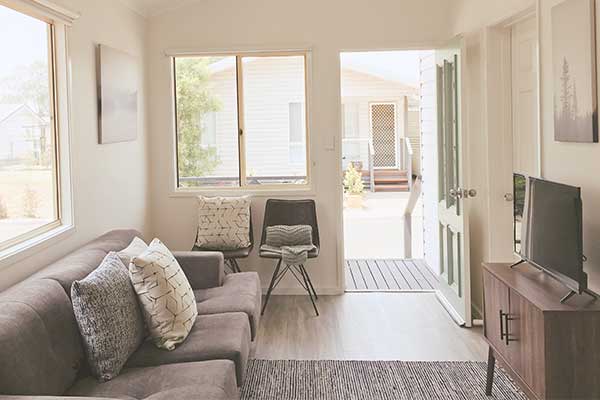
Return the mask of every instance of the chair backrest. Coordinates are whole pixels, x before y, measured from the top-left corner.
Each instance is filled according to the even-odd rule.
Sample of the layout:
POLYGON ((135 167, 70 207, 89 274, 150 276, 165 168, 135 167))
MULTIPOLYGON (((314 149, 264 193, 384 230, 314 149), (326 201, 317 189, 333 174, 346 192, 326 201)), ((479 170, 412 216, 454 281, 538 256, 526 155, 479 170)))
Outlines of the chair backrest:
POLYGON ((267 227, 277 225, 310 225, 312 228, 312 235, 313 243, 318 249, 320 246, 320 242, 315 201, 310 199, 304 200, 290 200, 270 199, 266 201, 261 241, 261 246, 265 244, 267 227))

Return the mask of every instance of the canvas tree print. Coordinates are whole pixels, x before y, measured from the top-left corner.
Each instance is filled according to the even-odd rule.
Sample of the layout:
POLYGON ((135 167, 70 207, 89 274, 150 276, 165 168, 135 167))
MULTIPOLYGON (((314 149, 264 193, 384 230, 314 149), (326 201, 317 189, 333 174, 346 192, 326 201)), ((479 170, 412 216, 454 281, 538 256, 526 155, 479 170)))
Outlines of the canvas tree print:
POLYGON ((554 89, 554 118, 555 140, 563 142, 598 142, 598 135, 596 79, 595 33, 594 14, 594 0, 567 0, 552 8, 553 71, 554 89))

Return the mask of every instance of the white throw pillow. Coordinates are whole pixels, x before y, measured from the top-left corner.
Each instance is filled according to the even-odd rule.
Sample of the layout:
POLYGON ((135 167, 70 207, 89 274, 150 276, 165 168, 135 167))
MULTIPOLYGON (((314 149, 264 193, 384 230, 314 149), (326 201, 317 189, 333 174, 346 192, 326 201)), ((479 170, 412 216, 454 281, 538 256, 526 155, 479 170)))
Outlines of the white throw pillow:
POLYGON ((124 249, 116 253, 121 260, 125 266, 129 266, 131 259, 141 254, 147 250, 148 246, 143 240, 136 236, 129 245, 124 249))
POLYGON ((207 197, 199 196, 198 201, 198 229, 197 233, 196 246, 201 249, 208 250, 232 250, 249 247, 250 245, 250 238, 249 234, 250 226, 250 208, 251 200, 249 196, 235 197, 207 197))
POLYGON ((141 304, 146 324, 156 346, 168 350, 173 350, 175 346, 185 340, 193 326, 198 314, 194 293, 184 273, 176 259, 164 244, 159 239, 154 239, 143 253, 134 257, 129 265, 130 277, 141 304))

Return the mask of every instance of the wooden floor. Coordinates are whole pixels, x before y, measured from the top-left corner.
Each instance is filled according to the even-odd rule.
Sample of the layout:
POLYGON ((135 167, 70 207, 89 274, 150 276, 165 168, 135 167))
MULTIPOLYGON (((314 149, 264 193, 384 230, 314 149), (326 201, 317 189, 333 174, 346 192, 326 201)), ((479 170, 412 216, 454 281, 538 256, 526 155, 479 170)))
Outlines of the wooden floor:
POLYGON ((404 260, 394 259, 396 260, 346 260, 346 291, 418 291, 437 290, 439 285, 439 280, 430 270, 425 264, 424 260, 414 260, 410 259, 404 260))
POLYGON ((307 296, 273 296, 261 321, 258 338, 253 348, 253 357, 262 359, 391 360, 418 360, 422 361, 449 360, 485 360, 487 349, 480 328, 460 328, 438 302, 434 293, 406 293, 349 293, 339 296, 321 296, 317 302, 321 315, 316 317, 307 296))

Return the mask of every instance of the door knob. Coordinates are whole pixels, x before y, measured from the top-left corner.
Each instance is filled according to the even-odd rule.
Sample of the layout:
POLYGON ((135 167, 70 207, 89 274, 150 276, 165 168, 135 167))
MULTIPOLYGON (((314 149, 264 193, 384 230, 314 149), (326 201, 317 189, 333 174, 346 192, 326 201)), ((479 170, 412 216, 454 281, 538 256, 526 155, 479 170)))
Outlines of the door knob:
POLYGON ((504 199, 508 202, 513 202, 514 198, 513 194, 511 193, 505 193, 504 195, 504 199))
POLYGON ((450 197, 454 198, 455 199, 461 199, 466 198, 464 199, 472 198, 477 196, 477 191, 474 189, 466 189, 459 188, 455 189, 450 189, 449 192, 450 197))

